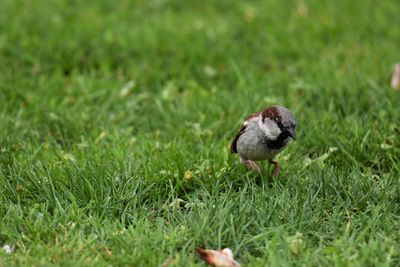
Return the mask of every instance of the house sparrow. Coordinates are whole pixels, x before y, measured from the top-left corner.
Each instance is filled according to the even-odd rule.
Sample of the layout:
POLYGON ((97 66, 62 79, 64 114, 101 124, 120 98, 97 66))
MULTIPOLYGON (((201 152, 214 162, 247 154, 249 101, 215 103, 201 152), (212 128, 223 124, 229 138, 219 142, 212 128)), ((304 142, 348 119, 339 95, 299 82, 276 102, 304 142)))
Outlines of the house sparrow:
POLYGON ((270 106, 262 111, 251 114, 244 122, 231 144, 231 153, 238 153, 242 164, 244 164, 247 169, 261 172, 262 169, 255 161, 267 160, 274 165, 273 175, 278 176, 280 171, 280 167, 278 162, 273 158, 289 144, 290 140, 296 138, 295 130, 296 126, 296 120, 292 112, 286 108, 281 106, 270 106))

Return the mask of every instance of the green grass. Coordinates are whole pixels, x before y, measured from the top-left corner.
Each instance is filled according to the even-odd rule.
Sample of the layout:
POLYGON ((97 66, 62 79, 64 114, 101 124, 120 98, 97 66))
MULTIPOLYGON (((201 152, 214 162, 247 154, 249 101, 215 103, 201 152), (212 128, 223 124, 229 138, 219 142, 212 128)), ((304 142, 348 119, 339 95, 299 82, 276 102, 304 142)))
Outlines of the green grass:
POLYGON ((175 266, 204 266, 193 252, 197 246, 211 248, 230 247, 243 266, 400 266, 400 94, 388 86, 393 64, 399 60, 399 1, 242 1, 89 1, 45 0, 41 1, 1 0, 0 5, 0 236, 0 245, 11 244, 17 248, 13 254, 0 253, 0 266, 158 266, 168 259, 175 259, 175 266), (245 116, 270 104, 285 105, 295 112, 298 122, 298 140, 278 157, 283 168, 282 175, 275 180, 246 173, 235 155, 229 153, 229 143, 245 116))

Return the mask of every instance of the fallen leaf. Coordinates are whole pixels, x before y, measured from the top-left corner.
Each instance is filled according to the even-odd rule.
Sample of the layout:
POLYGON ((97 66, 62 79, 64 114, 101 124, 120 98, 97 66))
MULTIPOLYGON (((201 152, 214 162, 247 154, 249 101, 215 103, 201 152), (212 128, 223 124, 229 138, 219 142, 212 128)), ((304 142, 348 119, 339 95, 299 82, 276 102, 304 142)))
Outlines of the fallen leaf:
POLYGON ((400 63, 396 63, 394 67, 391 82, 391 87, 394 89, 400 89, 400 63))
POLYGON ((233 259, 233 255, 232 251, 228 248, 227 248, 220 250, 212 250, 208 249, 196 248, 196 252, 198 253, 202 260, 203 260, 207 263, 212 266, 219 267, 240 267, 239 263, 233 259))

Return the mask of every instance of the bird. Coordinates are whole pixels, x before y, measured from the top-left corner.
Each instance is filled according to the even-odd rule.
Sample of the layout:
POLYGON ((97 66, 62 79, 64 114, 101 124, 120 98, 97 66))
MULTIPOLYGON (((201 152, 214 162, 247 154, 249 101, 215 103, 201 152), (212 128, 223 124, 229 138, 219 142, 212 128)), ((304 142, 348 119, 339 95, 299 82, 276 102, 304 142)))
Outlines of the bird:
POLYGON ((264 108, 261 112, 256 112, 248 116, 241 126, 231 143, 231 152, 239 155, 240 161, 248 170, 253 171, 262 172, 262 167, 255 162, 260 161, 267 160, 274 165, 273 172, 274 177, 280 176, 279 175, 281 168, 278 162, 273 158, 279 153, 286 148, 291 141, 296 139, 296 127, 297 123, 294 114, 287 108, 282 106, 275 105, 264 108))

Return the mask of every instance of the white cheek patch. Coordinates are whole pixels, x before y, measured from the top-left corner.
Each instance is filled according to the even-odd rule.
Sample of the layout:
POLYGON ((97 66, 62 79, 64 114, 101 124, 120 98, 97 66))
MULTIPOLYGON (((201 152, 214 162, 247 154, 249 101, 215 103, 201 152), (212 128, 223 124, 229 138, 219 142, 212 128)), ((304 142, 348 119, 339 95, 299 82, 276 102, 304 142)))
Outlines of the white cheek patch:
POLYGON ((271 140, 275 140, 278 138, 281 133, 281 131, 277 125, 274 121, 269 119, 270 118, 265 118, 264 123, 262 122, 262 118, 260 117, 258 122, 258 126, 264 131, 267 137, 271 140))

